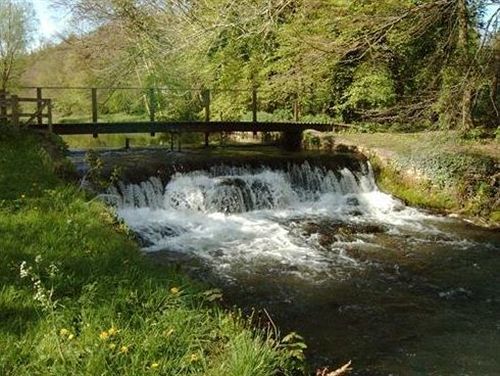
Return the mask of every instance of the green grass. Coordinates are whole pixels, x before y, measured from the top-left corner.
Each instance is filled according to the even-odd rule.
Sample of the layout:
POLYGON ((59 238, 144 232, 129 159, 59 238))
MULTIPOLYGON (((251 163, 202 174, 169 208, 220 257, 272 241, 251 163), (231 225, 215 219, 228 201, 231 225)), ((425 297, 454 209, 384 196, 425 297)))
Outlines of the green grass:
POLYGON ((301 363, 291 356, 293 345, 280 343, 265 331, 252 328, 249 321, 238 314, 225 311, 211 302, 220 294, 194 282, 174 268, 156 266, 145 259, 123 225, 119 223, 105 206, 54 175, 57 166, 42 146, 53 143, 30 134, 15 134, 1 131, 0 140, 2 155, 0 162, 0 375, 132 375, 153 374, 176 375, 243 375, 254 376, 292 373, 293 366, 301 363))

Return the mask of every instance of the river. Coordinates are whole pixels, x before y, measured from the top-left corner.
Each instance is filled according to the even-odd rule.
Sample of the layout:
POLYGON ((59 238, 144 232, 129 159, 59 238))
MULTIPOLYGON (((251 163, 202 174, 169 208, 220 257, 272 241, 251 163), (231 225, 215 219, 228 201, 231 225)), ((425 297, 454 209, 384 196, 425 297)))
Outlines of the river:
POLYGON ((348 165, 322 164, 304 161, 267 165, 218 164, 202 169, 174 173, 166 179, 152 177, 139 184, 120 183, 103 195, 138 237, 145 252, 158 261, 179 264, 192 275, 222 288, 226 301, 249 312, 254 308, 267 310, 282 332, 295 331, 304 337, 308 345, 307 356, 312 367, 341 365, 352 359, 354 375, 499 375, 500 369, 500 234, 457 219, 435 215, 406 206, 398 200, 378 190, 371 168, 365 161, 356 159, 348 165))

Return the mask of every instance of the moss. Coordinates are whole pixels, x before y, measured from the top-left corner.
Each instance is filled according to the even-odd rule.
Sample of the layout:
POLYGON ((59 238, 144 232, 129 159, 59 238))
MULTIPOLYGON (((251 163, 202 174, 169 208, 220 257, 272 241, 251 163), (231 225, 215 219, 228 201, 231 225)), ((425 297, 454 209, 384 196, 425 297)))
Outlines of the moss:
POLYGON ((490 217, 489 218, 490 222, 495 223, 500 223, 500 210, 497 210, 490 213, 490 217))
POLYGON ((372 158, 371 162, 374 168, 378 185, 382 190, 391 194, 401 199, 408 205, 423 208, 428 208, 443 212, 459 208, 457 203, 447 191, 439 190, 434 189, 430 183, 410 178, 406 176, 394 168, 389 166, 384 166, 378 158, 372 158))

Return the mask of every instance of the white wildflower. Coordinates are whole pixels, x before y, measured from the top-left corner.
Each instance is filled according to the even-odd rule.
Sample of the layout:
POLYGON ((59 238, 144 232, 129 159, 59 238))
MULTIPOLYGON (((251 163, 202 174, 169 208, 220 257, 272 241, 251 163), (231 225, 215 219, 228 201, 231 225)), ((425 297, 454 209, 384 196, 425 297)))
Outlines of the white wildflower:
POLYGON ((37 301, 43 305, 43 306, 47 306, 49 302, 46 289, 45 289, 40 280, 36 280, 34 284, 35 294, 33 299, 37 301))
POLYGON ((20 278, 27 278, 29 275, 31 271, 31 267, 28 267, 26 261, 23 261, 20 266, 20 278))
POLYGON ((50 264, 48 268, 49 277, 52 279, 56 276, 59 270, 57 266, 54 264, 50 264))

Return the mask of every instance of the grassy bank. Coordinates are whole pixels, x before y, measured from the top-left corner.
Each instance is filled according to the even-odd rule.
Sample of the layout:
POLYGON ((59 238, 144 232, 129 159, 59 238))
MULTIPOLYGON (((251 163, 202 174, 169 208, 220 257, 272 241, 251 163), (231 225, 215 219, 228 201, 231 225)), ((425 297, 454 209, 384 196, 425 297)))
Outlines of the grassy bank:
POLYGON ((500 172, 498 167, 500 156, 500 145, 498 140, 463 140, 456 132, 423 132, 419 133, 356 133, 335 135, 335 144, 354 145, 366 154, 370 155, 378 171, 378 182, 381 188, 401 198, 411 205, 460 214, 472 218, 479 223, 487 225, 500 225, 500 172))
POLYGON ((137 246, 128 236, 127 231, 103 205, 59 178, 54 172, 66 170, 65 162, 55 161, 43 145, 49 146, 52 152, 57 151, 53 143, 31 134, 16 134, 0 131, 0 162, 0 375, 65 375, 69 374, 104 375, 160 374, 169 375, 255 375, 292 374, 299 363, 296 344, 275 341, 267 332, 251 329, 249 321, 214 305, 220 294, 195 283, 177 270, 153 265, 142 257, 137 246))

